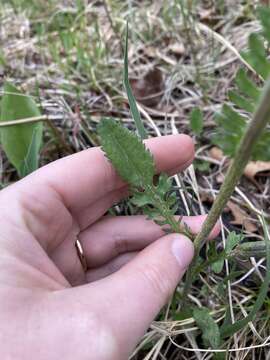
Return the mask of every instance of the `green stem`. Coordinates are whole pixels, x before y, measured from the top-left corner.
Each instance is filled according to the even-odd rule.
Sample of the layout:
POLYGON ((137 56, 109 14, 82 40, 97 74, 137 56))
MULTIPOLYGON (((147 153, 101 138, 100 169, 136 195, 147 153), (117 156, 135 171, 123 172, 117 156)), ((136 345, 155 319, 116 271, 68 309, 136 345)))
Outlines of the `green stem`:
POLYGON ((240 244, 236 247, 233 253, 234 257, 235 256, 241 257, 245 259, 250 257, 261 258, 266 256, 266 242, 264 241, 251 241, 253 242, 248 242, 240 244))
POLYGON ((165 204, 163 200, 151 185, 146 190, 151 198, 152 198, 155 208, 159 211, 161 216, 171 228, 172 232, 178 233, 180 232, 180 228, 179 223, 175 218, 174 216, 171 216, 171 212, 170 210, 165 204))
POLYGON ((263 92, 256 111, 240 143, 233 162, 227 172, 224 182, 216 199, 204 224, 200 233, 196 237, 194 241, 195 254, 194 259, 187 273, 183 297, 183 304, 185 304, 192 282, 194 268, 197 266, 199 252, 216 223, 221 215, 226 204, 233 192, 250 158, 255 145, 262 134, 270 118, 270 80, 268 80, 265 85, 263 92))
POLYGON ((155 208, 159 211, 161 216, 166 222, 166 224, 168 224, 170 228, 173 233, 180 233, 185 235, 190 238, 192 236, 190 232, 186 229, 181 228, 180 223, 175 217, 172 213, 171 209, 170 209, 164 201, 162 197, 158 194, 152 186, 148 186, 146 190, 151 198, 152 198, 154 205, 155 208))

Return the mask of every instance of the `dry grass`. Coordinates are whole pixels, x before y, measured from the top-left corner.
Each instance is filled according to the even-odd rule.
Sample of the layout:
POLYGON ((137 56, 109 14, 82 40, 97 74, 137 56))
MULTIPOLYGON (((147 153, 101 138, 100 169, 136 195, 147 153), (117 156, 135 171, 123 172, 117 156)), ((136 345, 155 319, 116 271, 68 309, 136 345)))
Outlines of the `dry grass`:
MULTIPOLYGON (((226 161, 213 158, 209 152, 212 134, 215 128, 213 115, 223 104, 228 89, 232 87, 235 73, 240 66, 248 66, 239 53, 246 45, 249 33, 258 30, 258 23, 254 16, 255 1, 197 1, 191 10, 181 8, 179 1, 101 1, 81 2, 81 8, 75 5, 75 1, 35 1, 35 7, 28 1, 17 0, 0 6, 0 88, 4 79, 10 79, 36 98, 43 110, 46 129, 41 157, 42 165, 57 158, 99 144, 95 131, 96 125, 102 116, 120 117, 128 126, 133 127, 122 84, 123 58, 121 44, 123 37, 126 19, 129 19, 131 32, 129 55, 130 73, 134 86, 142 98, 139 107, 149 134, 156 136, 179 132, 190 133, 188 115, 194 106, 201 106, 205 116, 203 136, 194 138, 197 144, 196 163, 175 179, 182 205, 180 211, 184 214, 199 214, 207 211, 220 186, 219 181, 226 168, 226 161), (141 88, 146 88, 148 93, 141 93, 141 88), (152 75, 145 78, 149 71, 152 75)), ((227 351, 226 359, 269 359, 270 334, 269 329, 269 301, 267 310, 266 306, 251 324, 223 344, 223 350, 216 351, 204 349, 193 318, 177 319, 178 299, 182 289, 180 285, 172 300, 153 324, 133 354, 132 359, 215 359, 218 352, 227 351)), ((219 276, 208 271, 196 281, 189 296, 192 304, 210 308, 217 323, 222 324, 228 307, 233 319, 238 319, 246 315, 254 301, 259 286, 263 280, 265 269, 264 259, 251 258, 236 265, 227 262, 223 273, 219 276), (242 270, 241 274, 233 276, 236 270, 242 270)), ((242 231, 246 238, 263 239, 259 216, 263 210, 266 219, 270 219, 269 177, 259 177, 255 185, 244 177, 231 199, 247 212, 247 216, 257 229, 257 233, 251 233, 237 225, 231 225, 231 214, 224 214, 222 235, 218 242, 219 247, 223 247, 228 232, 232 230, 242 231)), ((1 181, 3 187, 17 179, 14 170, 1 152, 1 181)), ((131 211, 125 204, 117 208, 123 213, 131 211)))

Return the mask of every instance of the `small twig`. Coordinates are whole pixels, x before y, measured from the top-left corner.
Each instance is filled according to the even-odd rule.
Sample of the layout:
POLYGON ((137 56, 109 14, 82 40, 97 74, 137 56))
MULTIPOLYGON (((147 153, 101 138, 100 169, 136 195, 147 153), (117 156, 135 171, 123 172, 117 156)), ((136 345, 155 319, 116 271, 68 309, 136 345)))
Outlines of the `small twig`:
POLYGON ((73 151, 69 144, 66 143, 62 137, 62 135, 55 125, 50 121, 52 119, 46 115, 41 115, 39 116, 33 117, 7 121, 0 122, 0 128, 3 127, 7 127, 21 125, 25 124, 38 122, 42 121, 46 122, 48 126, 51 130, 55 136, 56 139, 58 139, 64 149, 67 153, 73 153, 73 151))
POLYGON ((6 127, 23 124, 30 123, 38 122, 41 121, 45 121, 49 120, 48 116, 46 115, 42 115, 34 117, 26 118, 15 120, 6 121, 0 122, 0 127, 6 127))
POLYGON ((252 119, 241 141, 235 156, 234 160, 231 164, 226 175, 224 182, 216 199, 204 224, 200 233, 196 237, 194 241, 195 254, 194 259, 188 271, 183 296, 183 301, 182 305, 185 304, 189 290, 192 284, 193 272, 197 265, 198 261, 198 255, 207 238, 221 215, 226 204, 233 192, 251 156, 253 149, 267 124, 270 118, 270 80, 268 80, 264 88, 261 99, 252 119))

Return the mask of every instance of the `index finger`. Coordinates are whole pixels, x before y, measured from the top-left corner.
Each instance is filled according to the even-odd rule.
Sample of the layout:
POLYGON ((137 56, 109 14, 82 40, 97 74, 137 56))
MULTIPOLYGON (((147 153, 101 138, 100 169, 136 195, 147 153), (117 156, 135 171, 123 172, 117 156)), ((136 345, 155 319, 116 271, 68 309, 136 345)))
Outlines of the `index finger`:
MULTIPOLYGON (((90 205, 111 192, 111 191, 119 189, 125 185, 109 162, 100 148, 91 148, 63 158, 45 166, 23 180, 23 181, 50 187, 59 194, 68 208, 72 211, 78 211, 90 205)), ((180 134, 181 135, 172 135, 146 140, 146 146, 152 153, 155 161, 157 173, 162 172, 179 171, 192 161, 194 156, 194 148, 192 139, 189 136, 180 134)))

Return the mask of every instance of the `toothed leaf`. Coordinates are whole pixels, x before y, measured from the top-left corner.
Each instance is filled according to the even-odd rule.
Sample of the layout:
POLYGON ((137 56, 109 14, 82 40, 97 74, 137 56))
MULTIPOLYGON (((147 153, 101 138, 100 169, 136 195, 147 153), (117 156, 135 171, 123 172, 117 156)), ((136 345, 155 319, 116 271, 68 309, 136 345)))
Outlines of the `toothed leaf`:
POLYGON ((270 8, 265 6, 262 6, 258 8, 258 15, 260 19, 261 23, 263 27, 263 35, 268 41, 270 44, 270 8))
POLYGON ((101 139, 102 148, 122 179, 126 181, 131 185, 137 188, 143 188, 148 185, 152 185, 155 169, 153 157, 139 138, 133 133, 124 127, 118 122, 109 118, 102 119, 98 126, 98 133, 101 139))
POLYGON ((195 308, 193 311, 193 316, 197 324, 197 325, 202 332, 202 336, 203 340, 207 346, 210 345, 213 349, 219 348, 221 341, 220 335, 220 331, 218 326, 213 319, 211 315, 209 310, 206 308, 195 308))
MULTIPOLYGON (((258 15, 261 25, 261 31, 253 33, 249 36, 248 47, 247 51, 243 52, 242 56, 259 76, 253 80, 254 74, 248 75, 244 69, 240 69, 237 74, 235 79, 236 91, 230 91, 228 95, 231 105, 225 104, 220 112, 215 116, 215 120, 218 125, 212 138, 212 142, 221 148, 226 155, 233 157, 249 122, 252 114, 257 107, 262 93, 263 85, 264 80, 270 75, 270 62, 268 57, 270 41, 270 11, 269 7, 258 7, 258 15), (243 109, 246 113, 246 116, 243 116, 243 109)), ((267 127, 255 147, 252 153, 252 160, 270 161, 270 128, 267 127)))
POLYGON ((146 205, 153 205, 153 199, 149 196, 150 195, 144 192, 140 192, 138 191, 136 192, 135 192, 131 200, 133 204, 139 207, 144 207, 146 205))
POLYGON ((165 173, 162 173, 159 177, 157 187, 156 185, 156 190, 160 195, 165 194, 170 190, 172 185, 171 182, 171 181, 165 173))
POLYGON ((249 100, 251 99, 247 99, 238 94, 237 92, 232 90, 233 91, 229 91, 228 96, 230 101, 235 104, 238 108, 243 109, 248 112, 251 113, 253 112, 255 107, 254 104, 249 100))
POLYGON ((203 115, 201 110, 197 107, 195 107, 192 111, 189 118, 190 126, 192 130, 196 135, 200 135, 203 129, 203 115))
POLYGON ((240 69, 237 73, 235 80, 236 84, 238 88, 243 94, 244 95, 250 98, 255 102, 257 102, 259 100, 261 88, 260 90, 248 77, 244 69, 240 69))
POLYGON ((260 35, 256 33, 252 33, 249 37, 249 51, 242 54, 242 55, 245 59, 256 71, 263 79, 265 79, 269 76, 270 72, 270 63, 268 62, 263 40, 261 36, 260 35))

